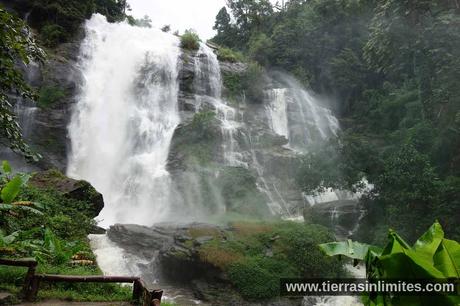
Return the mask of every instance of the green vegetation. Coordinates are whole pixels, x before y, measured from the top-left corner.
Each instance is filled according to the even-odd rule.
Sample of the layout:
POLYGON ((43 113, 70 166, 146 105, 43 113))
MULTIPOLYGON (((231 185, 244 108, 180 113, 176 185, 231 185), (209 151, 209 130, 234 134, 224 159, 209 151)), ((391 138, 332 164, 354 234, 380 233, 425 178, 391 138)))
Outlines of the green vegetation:
POLYGON ((69 39, 68 35, 65 29, 61 26, 57 24, 49 24, 42 27, 40 35, 41 40, 45 46, 51 47, 55 47, 59 44, 65 42, 69 39))
POLYGON ((264 94, 264 86, 265 82, 264 75, 265 71, 264 68, 255 62, 250 62, 246 70, 240 74, 234 73, 223 73, 223 84, 228 91, 229 98, 236 100, 240 97, 243 93, 250 103, 262 103, 264 94))
MULTIPOLYGON (((371 242, 382 242, 387 228, 392 227, 413 242, 434 219, 439 220, 448 235, 458 240, 460 234, 454 220, 460 216, 460 171, 460 99, 460 40, 458 4, 447 1, 419 1, 291 0, 283 7, 271 5, 269 1, 228 0, 228 6, 233 19, 224 7, 216 18, 214 42, 242 52, 263 67, 285 70, 293 74, 307 86, 337 102, 336 109, 343 131, 337 140, 332 140, 329 146, 307 154, 297 176, 299 184, 306 192, 317 191, 329 187, 359 188, 361 179, 365 177, 375 187, 361 202, 368 212, 357 235, 360 240, 371 242)), ((223 76, 231 91, 244 82, 223 76)))
MULTIPOLYGON (((38 273, 74 275, 98 275, 102 273, 95 263, 95 258, 91 251, 87 237, 94 225, 94 212, 90 202, 82 200, 77 200, 51 188, 46 189, 35 187, 28 180, 30 176, 21 174, 11 175, 11 167, 4 161, 0 183, 2 203, 0 205, 0 255, 13 258, 34 257, 39 262, 38 273)), ((93 301, 130 300, 131 296, 131 289, 111 284, 60 284, 43 284, 39 298, 50 298, 73 299, 81 301, 93 301)), ((25 274, 25 269, 2 266, 0 270, 0 288, 19 293, 25 274)), ((55 184, 62 174, 55 172, 55 184)))
POLYGON ((180 44, 181 48, 194 51, 198 50, 200 47, 200 39, 197 33, 192 30, 186 30, 185 32, 180 38, 181 43, 180 44))
POLYGON ((219 149, 219 145, 218 136, 220 131, 216 117, 214 112, 210 111, 203 111, 195 114, 191 123, 181 127, 176 131, 177 141, 175 145, 174 151, 178 151, 185 155, 185 159, 183 162, 184 166, 203 165, 207 165, 211 162, 215 152, 219 149))
MULTIPOLYGON (((365 261, 367 274, 369 281, 391 279, 389 280, 406 279, 435 279, 439 281, 447 279, 458 279, 460 275, 459 265, 460 261, 460 244, 456 241, 445 239, 443 230, 440 224, 436 222, 429 230, 420 237, 411 248, 395 231, 389 231, 389 241, 383 250, 376 247, 351 241, 335 242, 320 245, 321 249, 330 256, 345 256, 357 260, 365 261)), ((420 297, 378 294, 366 296, 364 300, 365 304, 377 306, 392 305, 396 306, 419 305, 420 297)), ((423 297, 423 302, 432 305, 458 305, 460 298, 457 294, 448 296, 440 294, 423 297)))
POLYGON ((235 51, 229 48, 224 47, 220 47, 217 51, 217 57, 219 61, 229 62, 233 63, 236 62, 244 62, 245 58, 243 54, 237 51, 235 51))
POLYGON ((30 26, 39 31, 41 39, 46 46, 53 47, 60 43, 69 41, 78 31, 82 23, 94 13, 99 13, 106 16, 109 22, 123 21, 126 17, 126 11, 129 7, 126 0, 54 0, 50 1, 46 0, 33 0, 31 1, 13 1, 12 8, 21 16, 29 13, 28 19, 30 26))
POLYGON ((135 26, 147 28, 151 28, 152 26, 152 22, 151 18, 147 15, 140 19, 137 19, 131 16, 127 16, 127 20, 130 25, 135 26))
POLYGON ((244 297, 251 300, 272 298, 279 294, 279 277, 335 277, 343 275, 343 271, 339 262, 326 257, 319 249, 318 244, 334 237, 323 227, 315 225, 307 225, 290 222, 267 223, 255 222, 235 222, 230 224, 231 229, 226 231, 227 239, 215 239, 206 243, 200 247, 199 252, 200 259, 226 272, 233 284, 244 297))
POLYGON ((58 101, 66 96, 66 92, 61 88, 56 86, 45 86, 40 89, 38 102, 38 106, 42 108, 48 108, 53 106, 58 101))

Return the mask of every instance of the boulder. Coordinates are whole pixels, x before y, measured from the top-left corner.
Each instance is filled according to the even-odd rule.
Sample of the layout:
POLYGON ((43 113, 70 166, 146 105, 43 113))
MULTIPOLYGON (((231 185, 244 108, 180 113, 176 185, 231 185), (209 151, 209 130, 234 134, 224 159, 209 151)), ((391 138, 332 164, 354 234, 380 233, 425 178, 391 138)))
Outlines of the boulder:
POLYGON ((97 217, 104 206, 104 202, 102 194, 97 191, 91 184, 86 181, 73 179, 66 176, 57 170, 52 169, 45 171, 34 173, 29 182, 31 186, 40 189, 47 190, 51 189, 61 193, 65 196, 75 200, 84 201, 91 204, 90 217, 97 217))

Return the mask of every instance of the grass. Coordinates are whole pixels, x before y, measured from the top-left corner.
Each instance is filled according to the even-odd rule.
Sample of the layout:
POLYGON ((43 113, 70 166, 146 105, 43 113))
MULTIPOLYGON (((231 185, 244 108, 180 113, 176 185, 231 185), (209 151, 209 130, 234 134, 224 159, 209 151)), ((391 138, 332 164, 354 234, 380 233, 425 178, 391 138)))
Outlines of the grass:
POLYGON ((243 54, 237 51, 235 51, 231 49, 223 47, 220 47, 217 52, 217 56, 220 61, 231 62, 231 63, 240 62, 245 62, 246 60, 243 54))
POLYGON ((210 264, 222 270, 226 270, 229 266, 241 260, 245 256, 240 252, 236 252, 232 249, 224 248, 217 244, 210 244, 203 247, 199 250, 199 256, 202 261, 210 264))
POLYGON ((190 30, 186 30, 184 34, 182 35, 180 39, 181 43, 181 48, 194 51, 198 50, 200 47, 200 39, 199 37, 194 31, 190 30))

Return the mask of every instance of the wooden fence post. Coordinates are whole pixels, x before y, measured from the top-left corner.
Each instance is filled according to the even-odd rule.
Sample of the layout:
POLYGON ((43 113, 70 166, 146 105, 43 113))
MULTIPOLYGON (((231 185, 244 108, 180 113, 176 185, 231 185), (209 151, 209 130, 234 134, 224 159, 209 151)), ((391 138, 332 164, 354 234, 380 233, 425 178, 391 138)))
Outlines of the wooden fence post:
POLYGON ((25 296, 26 301, 32 302, 36 300, 37 298, 39 288, 40 284, 40 278, 39 278, 35 276, 32 279, 30 287, 25 296))

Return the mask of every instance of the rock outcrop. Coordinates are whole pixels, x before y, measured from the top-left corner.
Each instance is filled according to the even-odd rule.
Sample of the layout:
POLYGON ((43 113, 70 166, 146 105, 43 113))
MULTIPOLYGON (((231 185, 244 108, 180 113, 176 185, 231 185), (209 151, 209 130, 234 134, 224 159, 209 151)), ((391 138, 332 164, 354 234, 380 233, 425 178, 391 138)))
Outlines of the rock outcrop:
POLYGON ((163 287, 173 284, 189 288, 193 294, 193 297, 202 301, 202 305, 267 306, 288 306, 301 305, 299 300, 278 299, 259 302, 251 302, 243 299, 238 292, 232 285, 226 273, 219 267, 204 259, 203 246, 213 241, 227 241, 232 240, 235 233, 233 227, 222 227, 201 223, 193 223, 189 224, 159 224, 151 228, 137 225, 115 225, 110 228, 107 233, 110 239, 127 252, 141 257, 141 259, 154 262, 148 267, 152 270, 148 271, 143 267, 146 279, 153 271, 159 279, 157 280, 163 287))
POLYGON ((50 190, 54 190, 69 198, 90 203, 91 206, 88 211, 91 217, 97 217, 104 206, 103 196, 88 182, 81 180, 75 180, 67 177, 57 170, 50 169, 46 171, 34 173, 29 182, 31 186, 39 189, 50 190))

